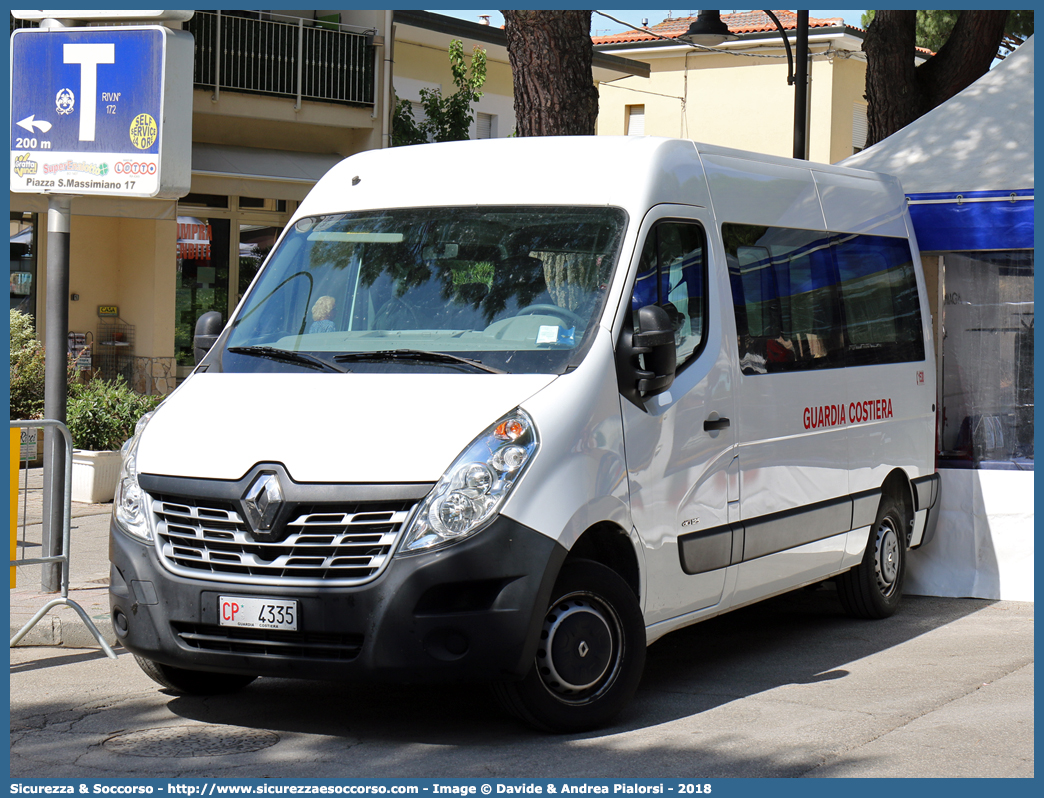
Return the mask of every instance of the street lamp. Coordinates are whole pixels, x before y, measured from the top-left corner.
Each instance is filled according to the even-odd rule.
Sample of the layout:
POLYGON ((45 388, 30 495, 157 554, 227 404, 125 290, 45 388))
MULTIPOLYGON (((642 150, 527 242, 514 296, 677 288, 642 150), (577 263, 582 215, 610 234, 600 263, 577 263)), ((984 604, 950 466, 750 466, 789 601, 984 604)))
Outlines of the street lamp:
MULTIPOLYGON (((797 56, 797 70, 796 78, 794 59, 786 32, 779 20, 772 11, 764 10, 765 14, 772 20, 784 42, 788 65, 788 85, 795 85, 794 139, 793 154, 794 159, 806 159, 807 126, 808 42, 808 11, 797 11, 797 34, 796 38, 797 56)), ((739 39, 737 35, 731 33, 726 25, 720 18, 720 10, 707 11, 701 10, 685 34, 677 38, 692 44, 707 46, 715 46, 725 41, 739 39)))
POLYGON ((699 10, 696 20, 691 23, 686 33, 680 36, 679 38, 690 43, 708 46, 714 46, 726 41, 735 40, 739 38, 736 34, 732 34, 725 23, 720 18, 720 10, 699 10))

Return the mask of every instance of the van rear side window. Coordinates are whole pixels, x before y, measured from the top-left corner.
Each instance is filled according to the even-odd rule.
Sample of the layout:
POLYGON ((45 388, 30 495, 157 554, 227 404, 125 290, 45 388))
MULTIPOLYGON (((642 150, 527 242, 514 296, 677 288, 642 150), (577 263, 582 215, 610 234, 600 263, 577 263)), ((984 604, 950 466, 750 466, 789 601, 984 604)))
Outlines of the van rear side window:
POLYGON ((903 239, 724 223, 722 230, 730 273, 742 369, 745 375, 924 360, 924 344, 915 275, 908 243, 903 239))

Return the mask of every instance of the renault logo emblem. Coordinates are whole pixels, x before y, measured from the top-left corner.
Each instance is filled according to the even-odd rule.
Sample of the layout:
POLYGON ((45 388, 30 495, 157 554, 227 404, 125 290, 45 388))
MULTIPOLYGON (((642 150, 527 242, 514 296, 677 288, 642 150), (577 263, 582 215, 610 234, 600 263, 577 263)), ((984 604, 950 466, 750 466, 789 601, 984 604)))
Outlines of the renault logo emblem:
POLYGON ((254 531, 267 531, 271 530, 283 502, 283 493, 277 475, 270 472, 262 472, 250 487, 244 499, 244 504, 249 524, 254 531))

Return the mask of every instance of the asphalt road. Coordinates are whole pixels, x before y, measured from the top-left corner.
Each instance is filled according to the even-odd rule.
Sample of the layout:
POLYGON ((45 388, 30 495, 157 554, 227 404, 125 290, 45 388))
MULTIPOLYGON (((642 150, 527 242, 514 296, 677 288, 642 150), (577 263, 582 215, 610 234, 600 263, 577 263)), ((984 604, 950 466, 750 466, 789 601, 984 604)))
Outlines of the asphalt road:
POLYGON ((897 616, 879 622, 853 621, 842 614, 830 589, 793 593, 669 635, 651 647, 644 679, 635 701, 612 728, 578 736, 546 736, 527 729, 501 711, 483 685, 429 688, 260 679, 237 695, 203 699, 169 695, 151 682, 122 648, 115 663, 95 649, 28 647, 11 650, 11 777, 28 777, 337 777, 630 778, 815 777, 1033 777, 1033 604, 906 596, 897 616))

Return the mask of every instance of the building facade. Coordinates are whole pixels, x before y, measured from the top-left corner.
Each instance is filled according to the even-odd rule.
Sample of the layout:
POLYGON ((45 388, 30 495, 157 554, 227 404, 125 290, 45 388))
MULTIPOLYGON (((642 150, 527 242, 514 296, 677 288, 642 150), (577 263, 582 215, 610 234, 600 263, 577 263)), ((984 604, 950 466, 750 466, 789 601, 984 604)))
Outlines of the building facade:
MULTIPOLYGON (((629 76, 600 84, 599 135, 649 135, 677 137, 787 157, 792 155, 796 89, 788 84, 788 60, 782 39, 772 20, 761 10, 720 15, 736 38, 707 51, 680 40, 696 17, 670 18, 646 28, 594 39, 596 51, 648 62, 652 71, 648 78, 629 76)), ((862 149, 866 137, 865 57, 861 50, 863 30, 846 26, 841 18, 809 19, 809 77, 807 111, 807 157, 815 162, 834 163, 862 149)), ((774 11, 793 43, 797 25, 795 11, 774 11)))

